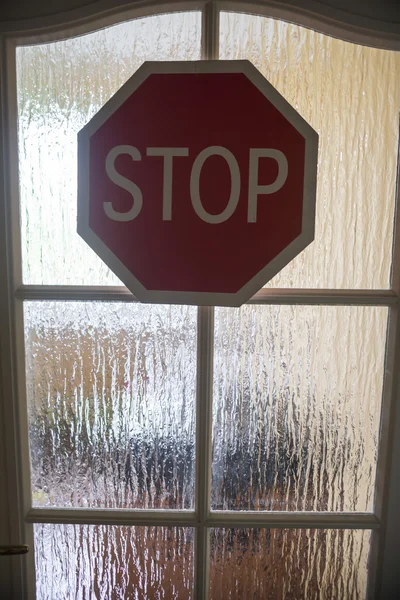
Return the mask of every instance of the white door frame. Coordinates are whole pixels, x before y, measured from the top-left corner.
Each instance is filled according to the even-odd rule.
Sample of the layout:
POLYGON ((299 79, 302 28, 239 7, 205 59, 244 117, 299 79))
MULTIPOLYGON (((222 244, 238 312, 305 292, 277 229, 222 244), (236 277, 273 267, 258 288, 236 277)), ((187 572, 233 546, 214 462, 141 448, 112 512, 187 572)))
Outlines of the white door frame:
MULTIPOLYGON (((178 10, 203 10, 203 58, 216 58, 218 54, 218 16, 220 10, 233 10, 289 20, 350 41, 400 51, 400 40, 389 34, 381 36, 374 31, 355 25, 345 25, 308 11, 272 2, 260 4, 244 2, 181 2, 158 4, 148 1, 138 7, 104 10, 104 4, 112 5, 112 0, 102 3, 101 12, 96 14, 96 4, 92 5, 92 14, 87 7, 75 10, 63 17, 46 18, 40 23, 23 19, 0 33, 0 129, 1 141, 0 166, 3 176, 0 194, 0 312, 0 468, 7 473, 8 488, 0 487, 0 506, 6 527, 0 528, 0 544, 32 543, 33 522, 50 522, 50 516, 31 506, 27 417, 25 407, 22 311, 22 299, 126 299, 126 291, 120 288, 80 287, 22 286, 19 236, 15 61, 14 46, 24 43, 49 41, 84 33, 128 19, 178 10)), ((382 438, 377 471, 377 502, 375 515, 319 514, 317 519, 307 514, 269 514, 269 523, 275 527, 305 527, 310 525, 324 527, 355 526, 374 530, 379 537, 379 552, 375 553, 378 577, 375 596, 387 600, 395 587, 400 590, 400 576, 396 570, 397 558, 400 554, 400 483, 396 477, 400 458, 400 410, 395 411, 400 401, 399 369, 400 359, 400 327, 398 311, 400 294, 400 228, 397 214, 394 253, 396 259, 392 277, 392 289, 380 291, 334 290, 262 290, 251 303, 280 304, 324 304, 385 305, 389 307, 390 317, 382 423, 382 438)), ((206 598, 207 527, 228 525, 232 522, 228 514, 209 510, 209 474, 205 467, 209 462, 210 444, 197 444, 197 517, 201 522, 197 537, 197 552, 203 559, 198 562, 196 598, 206 598)), ((204 391, 203 402, 208 409, 197 415, 198 440, 210 439, 212 354, 211 333, 213 322, 213 308, 199 310, 199 357, 208 349, 207 358, 199 366, 199 383, 204 391)), ((34 576, 32 552, 25 557, 1 558, 1 582, 13 586, 13 599, 25 598, 34 576)), ((112 516, 104 511, 78 511, 52 510, 52 522, 127 522, 128 517, 122 510, 112 516)), ((249 527, 266 523, 261 515, 246 514, 240 516, 240 522, 249 527)), ((192 520, 179 512, 171 516, 171 523, 191 524, 192 520)), ((149 521, 150 515, 143 510, 134 521, 144 524, 149 521)))

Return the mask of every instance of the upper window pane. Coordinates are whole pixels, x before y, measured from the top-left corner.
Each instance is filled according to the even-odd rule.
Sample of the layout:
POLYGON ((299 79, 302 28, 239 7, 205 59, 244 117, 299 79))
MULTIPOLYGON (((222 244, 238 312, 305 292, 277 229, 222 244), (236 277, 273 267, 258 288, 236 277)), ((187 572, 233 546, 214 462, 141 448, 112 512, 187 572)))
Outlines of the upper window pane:
POLYGON ((117 285, 121 283, 76 233, 77 195, 77 133, 140 66, 146 60, 194 60, 200 58, 201 44, 201 12, 190 12, 149 17, 136 20, 73 39, 49 44, 17 48, 19 136, 19 159, 22 242, 23 282, 27 284, 60 284, 117 285))
POLYGON ((320 134, 317 197, 316 232, 315 241, 268 284, 275 287, 384 288, 390 287, 390 276, 398 136, 398 117, 400 105, 400 54, 359 46, 328 37, 298 26, 262 17, 231 13, 222 13, 220 27, 220 59, 249 59, 320 134))

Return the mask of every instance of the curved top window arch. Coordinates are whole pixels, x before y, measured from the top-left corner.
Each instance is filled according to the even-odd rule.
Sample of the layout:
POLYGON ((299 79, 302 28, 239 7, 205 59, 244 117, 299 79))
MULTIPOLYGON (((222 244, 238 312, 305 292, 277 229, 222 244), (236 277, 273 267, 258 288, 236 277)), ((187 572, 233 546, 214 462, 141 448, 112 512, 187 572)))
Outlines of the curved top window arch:
POLYGON ((368 8, 360 7, 347 9, 340 0, 323 0, 310 6, 309 0, 296 0, 289 3, 260 0, 256 2, 224 0, 177 0, 168 3, 145 0, 139 2, 132 0, 128 3, 124 0, 98 0, 88 4, 83 0, 74 0, 70 6, 71 0, 65 0, 47 9, 40 0, 34 0, 22 15, 19 6, 4 8, 0 14, 0 19, 4 19, 4 12, 7 20, 0 20, 0 31, 18 35, 20 44, 41 41, 51 41, 90 32, 96 28, 108 26, 133 18, 145 17, 166 12, 200 10, 216 15, 218 11, 229 10, 263 15, 297 24, 345 40, 374 47, 398 50, 400 46, 399 24, 395 4, 381 3, 377 0, 368 4, 368 8))

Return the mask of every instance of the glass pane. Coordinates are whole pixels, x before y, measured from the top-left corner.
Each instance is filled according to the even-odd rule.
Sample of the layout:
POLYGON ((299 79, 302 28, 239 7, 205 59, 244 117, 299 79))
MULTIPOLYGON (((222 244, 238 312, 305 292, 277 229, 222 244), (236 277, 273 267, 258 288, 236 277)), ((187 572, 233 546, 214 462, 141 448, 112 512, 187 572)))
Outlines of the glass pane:
POLYGON ((315 241, 268 284, 277 287, 390 288, 390 276, 400 101, 400 54, 347 43, 295 25, 257 16, 222 12, 220 28, 220 57, 224 59, 249 59, 318 132, 320 137, 315 241))
POLYGON ((192 307, 158 306, 119 303, 27 302, 25 308, 26 365, 30 431, 31 471, 34 506, 58 506, 132 508, 192 508, 194 503, 196 352, 196 309, 192 307))
POLYGON ((36 569, 37 600, 120 600, 131 599, 140 600, 171 599, 190 600, 193 596, 193 559, 194 533, 192 529, 175 528, 36 524, 34 528, 36 569))
POLYGON ((271 306, 247 306, 237 309, 221 308, 216 310, 214 374, 212 502, 213 509, 252 510, 368 511, 373 510, 375 474, 377 458, 387 315, 387 307, 271 306))
POLYGON ((29 284, 122 284, 76 233, 77 195, 77 133, 138 68, 146 60, 192 60, 200 58, 201 38, 201 12, 153 16, 117 25, 101 31, 61 42, 17 48, 19 138, 19 161, 22 241, 23 282, 29 284))
POLYGON ((256 600, 361 600, 366 597, 368 561, 371 535, 369 531, 351 530, 269 530, 217 529, 211 531, 210 600, 226 600, 250 598, 256 600))

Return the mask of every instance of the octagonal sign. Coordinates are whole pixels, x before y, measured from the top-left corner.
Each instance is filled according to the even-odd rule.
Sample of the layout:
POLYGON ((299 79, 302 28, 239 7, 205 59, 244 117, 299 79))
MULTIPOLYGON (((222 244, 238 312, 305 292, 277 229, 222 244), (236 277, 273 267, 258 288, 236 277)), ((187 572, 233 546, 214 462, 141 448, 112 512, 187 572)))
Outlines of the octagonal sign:
POLYGON ((140 301, 151 302, 238 306, 245 302, 313 240, 314 232, 318 135, 249 61, 201 61, 197 62, 146 62, 80 132, 78 138, 78 232, 140 301))

